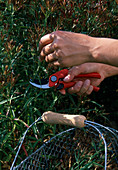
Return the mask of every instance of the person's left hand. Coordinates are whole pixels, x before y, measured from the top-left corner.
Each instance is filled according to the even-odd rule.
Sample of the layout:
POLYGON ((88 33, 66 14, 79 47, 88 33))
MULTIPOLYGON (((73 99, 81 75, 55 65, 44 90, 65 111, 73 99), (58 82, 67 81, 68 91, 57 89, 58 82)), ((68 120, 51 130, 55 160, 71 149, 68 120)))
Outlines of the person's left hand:
POLYGON ((93 46, 95 43, 96 39, 84 34, 77 33, 64 31, 56 31, 42 37, 39 43, 40 55, 39 60, 42 61, 44 60, 49 63, 53 66, 68 67, 78 65, 87 62, 91 61, 93 59, 91 51, 92 51, 93 46))

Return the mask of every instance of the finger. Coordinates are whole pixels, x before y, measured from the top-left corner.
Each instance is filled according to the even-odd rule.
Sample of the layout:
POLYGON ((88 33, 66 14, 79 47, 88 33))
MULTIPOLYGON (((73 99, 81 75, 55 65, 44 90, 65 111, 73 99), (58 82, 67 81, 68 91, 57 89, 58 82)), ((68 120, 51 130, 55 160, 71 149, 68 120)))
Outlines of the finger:
POLYGON ((68 82, 73 80, 75 76, 76 76, 81 73, 80 72, 79 66, 75 66, 73 67, 69 70, 68 74, 64 79, 65 82, 68 82))
POLYGON ((59 90, 61 94, 65 95, 66 94, 66 90, 64 89, 60 90, 59 90))
POLYGON ((56 60, 58 60, 58 61, 61 65, 62 61, 62 57, 61 52, 58 48, 58 47, 54 45, 54 47, 55 51, 52 53, 51 53, 45 57, 45 60, 48 62, 52 62, 56 60))
POLYGON ((60 67, 60 64, 58 60, 57 60, 53 62, 50 62, 48 65, 49 68, 54 67, 52 68, 56 67, 56 69, 59 65, 60 67))
POLYGON ((74 75, 69 74, 63 79, 65 82, 69 82, 73 80, 74 79, 74 75))
POLYGON ((58 59, 58 55, 57 57, 56 52, 54 52, 50 54, 45 57, 46 62, 50 62, 55 61, 58 59))
POLYGON ((93 86, 91 84, 90 86, 86 92, 86 95, 90 95, 91 94, 93 90, 93 86))
POLYGON ((61 66, 59 61, 58 60, 51 63, 54 65, 55 66, 61 66))
POLYGON ((68 89, 68 91, 70 94, 74 93, 78 93, 82 87, 83 83, 82 81, 78 81, 74 86, 68 89))
POLYGON ((43 48, 41 51, 40 56, 40 60, 44 60, 45 56, 53 52, 54 52, 54 45, 53 44, 49 44, 44 47, 43 48))
POLYGON ((83 85, 80 90, 79 93, 81 95, 85 94, 89 88, 90 86, 90 80, 88 79, 84 81, 83 85))
POLYGON ((44 46, 50 43, 52 43, 55 37, 54 33, 50 33, 52 34, 48 34, 42 37, 39 43, 39 51, 41 51, 44 46))

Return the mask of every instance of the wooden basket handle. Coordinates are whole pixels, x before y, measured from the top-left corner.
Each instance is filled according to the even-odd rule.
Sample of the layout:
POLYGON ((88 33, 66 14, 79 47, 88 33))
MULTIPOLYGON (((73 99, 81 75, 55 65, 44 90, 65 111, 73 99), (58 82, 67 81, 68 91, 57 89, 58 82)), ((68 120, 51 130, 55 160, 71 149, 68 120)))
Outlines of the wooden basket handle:
POLYGON ((53 124, 60 124, 74 126, 80 128, 85 127, 83 126, 87 126, 84 124, 84 122, 86 119, 86 117, 82 115, 76 115, 62 114, 50 111, 46 111, 48 112, 44 112, 42 116, 42 120, 46 123, 53 124))

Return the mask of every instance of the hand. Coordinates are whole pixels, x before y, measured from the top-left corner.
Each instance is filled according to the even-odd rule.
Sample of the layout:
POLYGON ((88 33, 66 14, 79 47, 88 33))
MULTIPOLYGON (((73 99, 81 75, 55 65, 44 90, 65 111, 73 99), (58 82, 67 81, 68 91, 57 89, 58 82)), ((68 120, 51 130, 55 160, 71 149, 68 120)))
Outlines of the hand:
POLYGON ((39 45, 40 51, 40 61, 45 60, 53 65, 64 67, 72 66, 81 64, 85 62, 90 62, 88 61, 93 58, 92 57, 90 50, 90 46, 91 48, 93 43, 94 45, 94 38, 91 37, 83 34, 69 32, 63 31, 57 31, 50 34, 48 34, 41 38, 39 45))
MULTIPOLYGON (((70 69, 67 76, 66 76, 64 80, 65 82, 69 82, 73 80, 75 76, 77 76, 79 74, 84 74, 94 72, 98 72, 101 76, 101 78, 99 79, 94 78, 84 79, 79 80, 74 86, 68 89, 68 92, 72 94, 73 93, 75 93, 79 95, 90 95, 92 93, 93 89, 93 85, 95 86, 99 86, 102 81, 107 77, 114 76, 112 75, 117 75, 118 73, 118 68, 116 67, 110 66, 105 64, 93 63, 84 63, 86 64, 82 64, 79 66, 75 66, 70 69)), ((63 94, 64 94, 67 92, 64 90, 59 91, 63 94)))

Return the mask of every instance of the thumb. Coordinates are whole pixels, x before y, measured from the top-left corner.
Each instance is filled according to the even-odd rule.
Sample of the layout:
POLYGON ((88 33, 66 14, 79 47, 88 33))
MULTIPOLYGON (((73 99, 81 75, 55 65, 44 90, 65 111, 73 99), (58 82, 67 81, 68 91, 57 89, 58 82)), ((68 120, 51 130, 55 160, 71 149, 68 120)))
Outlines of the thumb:
POLYGON ((75 76, 78 76, 76 75, 80 74, 80 70, 81 70, 79 66, 75 66, 73 67, 69 70, 68 74, 64 79, 65 82, 69 82, 73 80, 75 76))
POLYGON ((65 82, 69 82, 73 80, 74 76, 73 74, 68 74, 64 79, 65 82))

